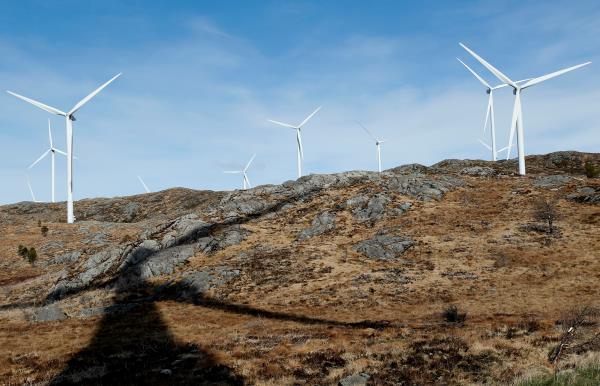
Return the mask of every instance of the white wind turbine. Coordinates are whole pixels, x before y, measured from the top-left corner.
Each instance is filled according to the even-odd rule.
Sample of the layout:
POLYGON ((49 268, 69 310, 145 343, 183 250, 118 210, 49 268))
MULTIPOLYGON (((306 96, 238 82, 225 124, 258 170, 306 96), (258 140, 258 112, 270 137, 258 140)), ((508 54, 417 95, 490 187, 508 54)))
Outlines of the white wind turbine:
POLYGON ((478 140, 481 144, 492 152, 492 160, 497 161, 497 154, 506 149, 506 147, 497 151, 496 142, 495 119, 494 101, 493 96, 495 90, 508 86, 507 84, 501 84, 496 86, 492 86, 459 58, 456 59, 471 72, 486 88, 486 92, 488 95, 488 102, 483 130, 483 134, 485 135, 489 121, 491 141, 491 146, 486 143, 482 140, 478 140))
POLYGON ((375 141, 377 152, 378 171, 380 172, 382 171, 381 160, 381 152, 380 145, 386 141, 380 140, 378 140, 362 123, 358 122, 357 122, 371 138, 375 141))
POLYGON ((50 123, 50 121, 48 118, 48 123, 49 145, 50 145, 49 149, 44 152, 39 158, 28 167, 30 169, 38 163, 43 159, 49 154, 51 155, 51 199, 54 204, 55 200, 55 157, 56 153, 66 156, 68 154, 54 147, 50 123))
POLYGON ((493 66, 463 44, 459 44, 501 81, 511 86, 515 97, 509 140, 507 151, 507 159, 509 159, 515 130, 517 133, 518 157, 519 169, 519 174, 526 175, 525 158, 524 130, 521 101, 521 94, 523 90, 527 88, 547 80, 590 64, 592 62, 587 62, 547 74, 539 77, 533 78, 521 84, 513 81, 493 66))
POLYGON ((29 177, 26 173, 26 180, 30 194, 34 203, 38 203, 39 201, 36 200, 32 187, 30 181, 29 177))
POLYGON ((303 158, 303 151, 301 137, 301 130, 304 125, 321 109, 320 105, 316 110, 311 113, 303 122, 296 126, 289 124, 269 119, 268 121, 276 124, 282 126, 290 128, 296 130, 297 144, 297 151, 298 173, 298 177, 302 177, 302 172, 301 165, 303 158))
POLYGON ((73 212, 73 129, 72 122, 76 120, 74 114, 91 99, 122 74, 119 73, 77 103, 72 109, 67 112, 64 112, 55 108, 34 100, 12 92, 7 90, 8 93, 50 113, 53 114, 65 117, 66 123, 67 157, 67 222, 72 224, 75 220, 73 212))
POLYGON ((146 193, 150 193, 150 190, 149 189, 141 177, 138 175, 137 177, 139 181, 142 185, 146 193))
POLYGON ((247 170, 248 170, 256 155, 257 154, 254 154, 246 165, 244 169, 243 170, 235 171, 224 171, 224 173, 231 174, 242 174, 243 176, 243 189, 245 190, 252 187, 251 186, 251 185, 247 175, 247 170))

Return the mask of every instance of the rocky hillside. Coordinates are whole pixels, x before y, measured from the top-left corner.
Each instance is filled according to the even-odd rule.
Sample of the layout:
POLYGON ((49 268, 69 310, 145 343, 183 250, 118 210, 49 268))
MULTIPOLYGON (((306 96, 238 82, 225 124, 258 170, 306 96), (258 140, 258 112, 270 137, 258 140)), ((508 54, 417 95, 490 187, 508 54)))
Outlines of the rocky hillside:
MULTIPOLYGON (((560 341, 566 315, 578 312, 573 307, 599 307, 600 289, 600 179, 585 176, 584 164, 600 165, 600 154, 563 152, 527 157, 528 177, 516 176, 516 161, 446 160, 432 166, 406 165, 380 173, 360 172, 308 176, 279 185, 260 186, 246 191, 219 192, 178 189, 129 197, 83 200, 75 203, 76 224, 64 224, 65 204, 21 203, 0 207, 0 376, 5 384, 310 384, 503 384, 552 367, 548 355, 560 341), (542 200, 547 203, 554 221, 551 229, 539 211, 542 200)), ((579 351, 565 349, 559 364, 565 366, 600 345, 586 341, 579 351)), ((584 326, 593 334, 593 317, 584 326)))

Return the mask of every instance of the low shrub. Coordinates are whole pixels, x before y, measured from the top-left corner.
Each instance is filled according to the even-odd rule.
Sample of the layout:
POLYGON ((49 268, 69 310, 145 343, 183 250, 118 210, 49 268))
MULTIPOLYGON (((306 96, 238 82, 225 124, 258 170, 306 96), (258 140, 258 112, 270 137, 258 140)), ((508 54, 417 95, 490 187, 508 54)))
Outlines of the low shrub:
POLYGON ((590 161, 586 161, 585 166, 584 164, 585 173, 588 178, 596 178, 600 177, 600 167, 596 166, 591 162, 590 161))
POLYGON ((18 253, 20 257, 27 258, 28 248, 22 245, 19 245, 18 248, 18 253))
POLYGON ((33 265, 37 259, 37 253, 34 247, 32 247, 28 249, 27 254, 27 259, 30 264, 33 265))
POLYGON ((457 306, 453 305, 451 305, 444 310, 442 314, 443 317, 446 322, 456 324, 463 324, 466 319, 467 314, 465 313, 460 313, 457 306))

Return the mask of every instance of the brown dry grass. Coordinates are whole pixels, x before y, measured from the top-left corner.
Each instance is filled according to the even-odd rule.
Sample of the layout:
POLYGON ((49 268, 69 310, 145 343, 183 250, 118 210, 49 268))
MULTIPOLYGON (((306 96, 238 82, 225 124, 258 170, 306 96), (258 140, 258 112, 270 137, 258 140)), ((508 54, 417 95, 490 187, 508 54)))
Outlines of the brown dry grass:
MULTIPOLYGON (((228 266, 240 268, 242 276, 211 294, 219 302, 270 311, 259 316, 240 307, 231 309, 163 301, 156 303, 162 319, 177 342, 198 346, 250 384, 272 385, 303 384, 334 384, 343 376, 363 371, 375 375, 374 383, 384 383, 402 376, 416 383, 479 384, 487 381, 506 382, 548 366, 545 357, 559 334, 554 325, 561 312, 576 304, 598 304, 600 269, 600 207, 560 199, 559 237, 524 231, 522 225, 531 222, 531 206, 535 197, 564 196, 578 185, 576 180, 558 191, 533 189, 530 178, 466 179, 470 185, 447 194, 442 201, 421 202, 396 194, 395 203, 410 201, 415 205, 405 214, 376 222, 373 226, 357 223, 347 211, 339 210, 339 205, 365 187, 329 191, 307 202, 284 211, 272 219, 256 219, 243 226, 252 232, 245 242, 210 255, 197 254, 186 267, 228 266), (400 261, 374 261, 357 254, 351 246, 385 228, 418 241, 400 261), (337 212, 335 231, 298 242, 297 234, 325 209, 337 212), (468 315, 464 326, 449 325, 439 315, 451 303, 468 315), (354 327, 351 323, 365 320, 390 322, 387 328, 354 327)), ((0 378, 7 384, 44 381, 61 371, 71 356, 88 345, 94 334, 101 317, 32 324, 25 322, 21 311, 11 310, 0 313, 0 378)), ((68 251, 89 247, 81 243, 80 223, 74 227, 51 222, 49 236, 43 239, 36 224, 7 226, 0 233, 2 303, 31 298, 18 293, 22 287, 60 267, 30 266, 16 255, 17 244, 34 245, 60 240, 68 251)), ((126 234, 137 235, 142 228, 132 223, 114 229, 109 239, 116 244, 126 234)), ((152 334, 152 326, 140 325, 142 334, 152 334)))

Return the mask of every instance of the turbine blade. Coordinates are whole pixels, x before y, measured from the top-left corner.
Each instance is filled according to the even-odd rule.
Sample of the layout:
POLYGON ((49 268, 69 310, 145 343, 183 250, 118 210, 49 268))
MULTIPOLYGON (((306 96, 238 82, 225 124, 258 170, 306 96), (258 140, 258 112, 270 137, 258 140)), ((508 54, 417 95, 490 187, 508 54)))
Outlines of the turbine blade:
MULTIPOLYGON (((504 83, 490 88, 492 89, 490 90, 495 90, 503 88, 509 86, 508 84, 504 83)), ((514 82, 517 83, 519 82, 514 82)))
POLYGON ((46 151, 35 161, 27 168, 31 168, 41 161, 44 157, 46 157, 51 150, 50 149, 46 151))
POLYGON ((510 159, 510 154, 512 147, 512 145, 516 128, 518 112, 518 100, 519 100, 515 95, 515 100, 513 109, 513 113, 511 121, 511 126, 508 145, 507 146, 507 160, 510 159))
POLYGON ((64 116, 67 114, 57 109, 42 103, 34 100, 15 93, 10 91, 6 92, 10 94, 31 104, 52 114, 64 116))
POLYGON ((323 106, 320 106, 315 110, 306 118, 304 120, 298 127, 300 128, 304 126, 321 108, 323 106))
POLYGON ((458 44, 468 52, 483 65, 491 72, 501 81, 510 85, 516 88, 516 84, 509 78, 493 66, 478 55, 467 47, 462 43, 458 44))
POLYGON ((146 193, 150 193, 150 191, 147 186, 144 182, 142 178, 139 176, 136 177, 138 178, 140 182, 143 186, 146 192, 146 193))
POLYGON ((244 172, 248 170, 249 167, 253 161, 256 155, 257 154, 253 154, 253 155, 243 170, 244 172))
POLYGON ((374 136, 361 122, 357 121, 357 122, 363 129, 373 140, 377 142, 377 140, 374 136))
POLYGON ((302 145, 300 129, 297 129, 297 143, 300 154, 301 159, 304 159, 303 153, 303 149, 302 145))
POLYGON ((554 72, 540 77, 534 78, 528 81, 521 86, 524 89, 552 78, 559 76, 563 74, 577 69, 587 65, 592 62, 587 62, 577 65, 554 72))
MULTIPOLYGON (((68 156, 67 153, 58 149, 54 148, 53 150, 57 153, 62 154, 60 155, 68 156)), ((76 159, 78 158, 74 156, 73 158, 76 159)))
POLYGON ((532 79, 533 78, 528 78, 520 80, 519 80, 514 83, 517 83, 518 84, 526 82, 532 79))
POLYGON ((484 86, 488 88, 492 88, 486 81, 473 70, 466 64, 460 59, 458 58, 456 59, 471 72, 484 86))
POLYGON ((51 128, 50 119, 48 119, 48 125, 49 139, 50 147, 52 150, 53 146, 53 142, 51 128))
POLYGON ((222 173, 233 174, 238 174, 243 172, 241 171, 225 171, 222 173))
POLYGON ((486 143, 480 139, 478 141, 485 147, 489 150, 492 150, 491 146, 490 146, 486 143))
POLYGON ((244 179, 246 182, 248 188, 251 188, 251 184, 250 183, 249 178, 248 178, 246 173, 244 173, 244 179))
POLYGON ((33 202, 37 202, 31 185, 30 180, 28 175, 26 175, 27 183, 31 197, 33 202))
POLYGON ((269 119, 268 120, 268 121, 278 125, 294 129, 296 129, 298 128, 294 126, 289 124, 273 120, 269 119))
POLYGON ((496 154, 497 152, 497 154, 503 151, 508 149, 508 146, 502 148, 498 150, 497 150, 496 154))
POLYGON ((111 83, 121 75, 121 73, 120 73, 115 76, 103 84, 91 93, 77 103, 68 113, 68 115, 72 115, 96 95, 111 83))
POLYGON ((491 95, 490 93, 490 97, 488 100, 488 105, 487 107, 485 120, 483 129, 483 133, 485 136, 485 134, 490 116, 491 108, 492 99, 491 101, 491 95))

